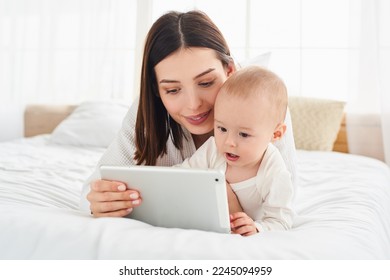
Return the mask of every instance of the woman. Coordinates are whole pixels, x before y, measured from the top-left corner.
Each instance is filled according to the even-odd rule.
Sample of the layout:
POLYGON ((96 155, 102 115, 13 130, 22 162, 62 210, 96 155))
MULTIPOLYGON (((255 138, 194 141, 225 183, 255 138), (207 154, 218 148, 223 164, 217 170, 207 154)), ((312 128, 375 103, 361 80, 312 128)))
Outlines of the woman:
MULTIPOLYGON (((139 102, 134 102, 123 122, 121 130, 102 157, 98 165, 133 165, 138 164, 168 166, 178 164, 191 155, 213 134, 213 109, 216 96, 223 83, 236 70, 225 39, 219 30, 207 15, 199 11, 191 11, 186 13, 170 12, 162 16, 154 23, 149 32, 145 44, 141 77, 141 86, 139 102)), ((95 217, 110 216, 125 216, 142 203, 141 194, 134 190, 129 190, 120 182, 99 180, 100 174, 97 168, 84 187, 81 204, 82 208, 90 210, 95 217)), ((286 122, 290 133, 286 135, 284 143, 279 143, 280 150, 294 179, 295 175, 294 163, 295 149, 292 134, 291 122, 286 122)), ((230 212, 236 212, 240 206, 233 192, 227 187, 230 212)))

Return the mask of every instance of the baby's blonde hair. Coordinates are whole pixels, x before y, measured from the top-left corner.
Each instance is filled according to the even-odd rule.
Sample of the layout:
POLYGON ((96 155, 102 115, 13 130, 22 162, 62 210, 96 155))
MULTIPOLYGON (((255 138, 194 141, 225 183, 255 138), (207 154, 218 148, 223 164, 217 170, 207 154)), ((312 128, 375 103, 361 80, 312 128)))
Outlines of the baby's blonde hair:
POLYGON ((261 98, 263 102, 267 102, 267 107, 274 117, 277 123, 284 122, 287 109, 288 100, 286 87, 283 81, 273 72, 257 66, 249 66, 237 71, 230 77, 227 80, 222 87, 219 95, 221 94, 228 96, 240 97, 244 98, 251 97, 256 97, 261 98))

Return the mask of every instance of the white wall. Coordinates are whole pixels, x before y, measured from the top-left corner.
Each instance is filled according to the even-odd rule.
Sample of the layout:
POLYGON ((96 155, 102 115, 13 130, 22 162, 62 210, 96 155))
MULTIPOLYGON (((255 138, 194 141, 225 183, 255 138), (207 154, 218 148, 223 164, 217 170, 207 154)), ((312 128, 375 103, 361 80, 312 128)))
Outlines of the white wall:
POLYGON ((382 133, 381 122, 381 116, 378 114, 368 114, 348 113, 347 111, 347 132, 349 153, 354 154, 362 155, 375 158, 384 161, 384 149, 382 133))
POLYGON ((23 108, 18 104, 6 103, 0 104, 0 142, 13 139, 22 137, 24 128, 23 123, 23 108))

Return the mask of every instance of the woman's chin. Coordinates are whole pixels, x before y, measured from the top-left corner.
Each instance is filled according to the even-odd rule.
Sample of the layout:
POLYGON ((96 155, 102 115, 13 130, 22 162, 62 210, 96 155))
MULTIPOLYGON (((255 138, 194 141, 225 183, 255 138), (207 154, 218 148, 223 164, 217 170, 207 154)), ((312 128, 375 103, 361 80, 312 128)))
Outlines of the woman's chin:
POLYGON ((208 120, 208 121, 198 124, 188 123, 190 122, 185 122, 185 124, 184 126, 191 134, 196 135, 203 135, 212 133, 214 128, 214 123, 208 120))
POLYGON ((205 135, 209 136, 213 135, 213 125, 207 125, 209 126, 203 125, 201 126, 187 126, 186 128, 192 135, 196 135, 201 136, 205 135))

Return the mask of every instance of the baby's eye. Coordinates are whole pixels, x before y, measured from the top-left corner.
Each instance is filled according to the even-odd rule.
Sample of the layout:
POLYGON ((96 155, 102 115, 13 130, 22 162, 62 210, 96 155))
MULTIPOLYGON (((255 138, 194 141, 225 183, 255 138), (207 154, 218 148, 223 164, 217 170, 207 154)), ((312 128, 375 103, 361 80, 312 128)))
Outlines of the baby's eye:
POLYGON ((223 127, 219 126, 217 127, 219 131, 220 130, 222 132, 227 132, 227 129, 223 127))
POLYGON ((246 133, 240 132, 239 134, 241 137, 246 138, 250 136, 248 133, 246 133))

